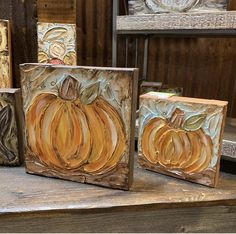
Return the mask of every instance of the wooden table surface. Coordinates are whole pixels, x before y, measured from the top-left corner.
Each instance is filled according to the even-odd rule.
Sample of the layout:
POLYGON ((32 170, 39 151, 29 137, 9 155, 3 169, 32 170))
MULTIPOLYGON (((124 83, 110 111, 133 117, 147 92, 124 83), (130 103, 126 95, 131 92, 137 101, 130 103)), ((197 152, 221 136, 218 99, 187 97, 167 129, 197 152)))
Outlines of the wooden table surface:
POLYGON ((23 167, 19 168, 0 168, 0 231, 9 232, 13 231, 18 232, 100 232, 160 232, 192 232, 196 231, 205 232, 209 231, 212 232, 221 231, 225 232, 236 231, 236 175, 224 173, 220 173, 220 180, 218 188, 214 189, 154 173, 144 170, 135 165, 135 173, 133 186, 130 191, 125 191, 109 189, 95 186, 37 176, 26 174, 23 167))

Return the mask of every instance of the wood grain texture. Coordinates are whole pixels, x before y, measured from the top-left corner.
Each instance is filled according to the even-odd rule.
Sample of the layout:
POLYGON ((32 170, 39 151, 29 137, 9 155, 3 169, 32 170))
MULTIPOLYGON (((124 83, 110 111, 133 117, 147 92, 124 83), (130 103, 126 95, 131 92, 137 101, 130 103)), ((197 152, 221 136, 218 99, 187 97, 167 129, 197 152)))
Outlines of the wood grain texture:
POLYGON ((77 8, 76 6, 77 27, 78 49, 78 65, 101 66, 111 66, 112 63, 111 59, 111 55, 112 41, 111 42, 112 34, 111 36, 112 28, 112 1, 106 0, 76 0, 77 8))
POLYGON ((49 232, 66 233, 70 232, 97 233, 119 233, 117 232, 125 233, 129 232, 136 233, 147 233, 169 232, 180 233, 197 232, 204 233, 208 232, 212 233, 227 232, 234 232, 235 228, 235 222, 234 222, 236 206, 216 206, 212 207, 188 208, 157 209, 157 210, 150 207, 146 207, 133 209, 128 207, 121 210, 108 209, 104 211, 81 212, 77 211, 52 212, 48 213, 24 214, 23 216, 17 215, 11 215, 1 216, 0 224, 1 224, 0 230, 3 232, 49 232))
POLYGON ((75 23, 76 19, 76 1, 74 0, 37 0, 37 5, 38 17, 39 21, 49 23, 75 23))
POLYGON ((221 173, 219 187, 216 189, 209 188, 173 178, 149 172, 139 168, 136 163, 134 182, 129 192, 100 188, 95 186, 79 184, 71 182, 35 176, 26 174, 23 168, 17 168, 13 169, 5 168, 0 169, 0 173, 3 183, 0 184, 0 188, 2 192, 0 199, 0 229, 3 233, 12 231, 19 232, 74 232, 140 232, 192 232, 196 231, 205 232, 230 232, 236 229, 234 220, 236 209, 236 180, 235 175, 225 173, 221 173))
POLYGON ((227 9, 227 4, 228 0, 182 0, 178 1, 162 0, 130 0, 128 1, 129 5, 129 14, 135 15, 140 14, 151 14, 155 13, 174 12, 202 12, 206 11, 210 12, 211 11, 222 11, 227 9))
POLYGON ((232 0, 229 0, 228 3, 227 11, 228 10, 236 10, 236 2, 232 0))

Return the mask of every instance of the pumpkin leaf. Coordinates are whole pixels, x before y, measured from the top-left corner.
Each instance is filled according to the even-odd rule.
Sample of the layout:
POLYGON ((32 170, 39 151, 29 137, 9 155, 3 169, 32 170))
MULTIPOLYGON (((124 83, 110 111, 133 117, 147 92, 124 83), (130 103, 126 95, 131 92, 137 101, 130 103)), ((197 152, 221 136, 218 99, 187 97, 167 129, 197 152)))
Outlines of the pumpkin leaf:
POLYGON ((43 40, 48 41, 53 41, 58 39, 64 37, 67 32, 67 29, 62 27, 57 27, 52 29, 51 29, 44 35, 43 40))
POLYGON ((193 116, 192 116, 185 120, 184 125, 183 123, 183 128, 188 131, 195 131, 201 128, 206 119, 207 115, 205 114, 201 114, 193 116))
POLYGON ((96 83, 95 83, 89 86, 82 90, 81 94, 80 95, 80 99, 81 103, 85 104, 86 105, 90 104, 98 97, 100 88, 100 83, 98 82, 96 83))

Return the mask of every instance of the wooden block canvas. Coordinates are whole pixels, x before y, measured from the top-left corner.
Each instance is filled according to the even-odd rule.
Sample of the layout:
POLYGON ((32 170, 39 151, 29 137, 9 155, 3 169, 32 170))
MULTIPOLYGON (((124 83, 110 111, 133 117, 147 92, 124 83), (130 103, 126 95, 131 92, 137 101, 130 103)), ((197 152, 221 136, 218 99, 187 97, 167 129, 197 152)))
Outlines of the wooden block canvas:
POLYGON ((223 101, 190 98, 173 96, 169 95, 160 97, 159 93, 151 92, 140 97, 139 130, 139 141, 138 145, 139 149, 138 161, 142 167, 157 172, 173 176, 201 184, 213 187, 217 186, 219 171, 223 132, 227 108, 227 102, 223 101))
POLYGON ((76 25, 72 24, 45 23, 39 22, 38 25, 38 62, 41 63, 59 64, 68 65, 77 65, 76 46, 76 25))
POLYGON ((88 183, 127 190, 132 182, 132 174, 134 142, 135 116, 136 107, 135 103, 137 95, 137 70, 133 69, 82 67, 78 67, 31 64, 26 64, 21 66, 23 98, 24 103, 25 127, 25 143, 26 169, 29 173, 61 178, 84 183, 88 183))
POLYGON ((228 0, 129 0, 129 12, 131 15, 142 14, 151 14, 169 12, 198 12, 215 11, 219 11, 226 10, 227 8, 227 4, 228 0))
POLYGON ((0 89, 0 130, 1 128, 0 135, 0 165, 10 166, 14 166, 19 165, 22 161, 23 157, 22 142, 23 137, 22 134, 22 129, 21 125, 22 121, 22 106, 20 101, 21 99, 20 89, 0 89))
POLYGON ((11 57, 11 39, 9 21, 5 20, 0 20, 0 88, 11 88, 12 86, 12 76, 11 57))
POLYGON ((183 94, 183 88, 181 87, 170 87, 166 85, 164 85, 160 82, 149 82, 145 81, 141 83, 140 90, 140 94, 144 94, 150 92, 157 92, 172 93, 176 96, 182 96, 183 94))

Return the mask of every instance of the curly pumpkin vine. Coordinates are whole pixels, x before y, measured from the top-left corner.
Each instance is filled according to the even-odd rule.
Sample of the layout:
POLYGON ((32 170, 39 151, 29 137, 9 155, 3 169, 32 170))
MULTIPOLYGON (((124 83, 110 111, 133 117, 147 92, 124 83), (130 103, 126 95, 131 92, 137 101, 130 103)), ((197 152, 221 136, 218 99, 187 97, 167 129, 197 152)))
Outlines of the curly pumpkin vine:
POLYGON ((179 109, 176 109, 171 118, 167 120, 157 117, 150 120, 145 127, 142 134, 141 142, 143 154, 148 161, 153 164, 158 164, 167 169, 179 169, 186 173, 198 173, 203 171, 208 168, 212 158, 213 150, 213 144, 211 138, 205 133, 201 127, 205 120, 206 116, 204 113, 196 116, 193 116, 185 120, 185 116, 183 111, 179 109))
POLYGON ((103 174, 113 169, 120 161, 126 149, 126 141, 124 124, 119 114, 114 107, 110 104, 101 96, 99 96, 99 83, 95 83, 85 89, 80 89, 78 81, 72 77, 68 76, 63 82, 58 92, 58 96, 51 93, 43 93, 35 97, 31 105, 28 109, 26 116, 27 130, 27 139, 32 153, 48 166, 64 172, 68 171, 79 171, 94 174, 103 174))

